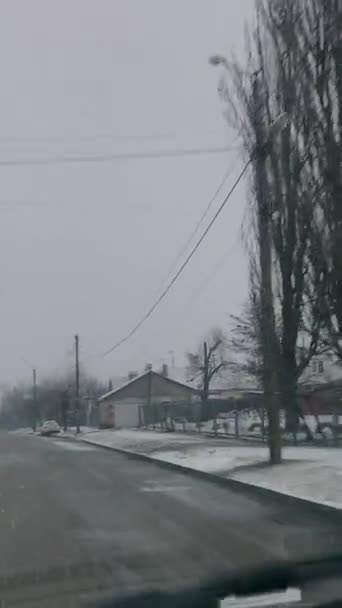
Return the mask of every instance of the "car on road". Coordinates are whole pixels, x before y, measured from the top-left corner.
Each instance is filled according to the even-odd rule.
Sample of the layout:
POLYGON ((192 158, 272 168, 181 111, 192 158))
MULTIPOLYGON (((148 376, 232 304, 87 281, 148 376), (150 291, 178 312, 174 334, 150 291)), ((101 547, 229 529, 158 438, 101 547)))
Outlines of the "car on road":
POLYGON ((42 425, 39 430, 40 435, 45 436, 49 436, 53 434, 57 434, 60 433, 61 429, 59 425, 56 420, 46 420, 42 425))

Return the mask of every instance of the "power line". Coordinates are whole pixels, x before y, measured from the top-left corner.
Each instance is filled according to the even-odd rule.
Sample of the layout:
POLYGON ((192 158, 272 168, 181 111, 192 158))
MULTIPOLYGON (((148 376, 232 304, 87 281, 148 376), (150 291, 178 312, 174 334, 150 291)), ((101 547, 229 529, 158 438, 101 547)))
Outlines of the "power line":
MULTIPOLYGON (((181 132, 155 133, 148 134, 146 133, 122 133, 124 134, 109 132, 77 133, 59 134, 55 133, 44 135, 15 135, 11 134, 7 135, 0 135, 0 144, 41 143, 68 143, 89 142, 98 141, 147 142, 173 141, 179 139, 179 134, 188 138, 191 133, 184 133, 183 129, 181 132)), ((208 137, 206 136, 218 135, 212 132, 202 132, 201 136, 208 137)), ((239 135, 237 135, 232 142, 236 143, 239 135)))
POLYGON ((232 252, 235 248, 239 242, 240 238, 240 234, 238 233, 237 237, 231 245, 227 248, 222 256, 218 259, 216 263, 213 267, 208 275, 192 293, 189 299, 190 303, 194 301, 195 299, 199 298, 204 290, 215 278, 219 272, 226 262, 228 257, 232 252))
POLYGON ((9 136, 2 135, 0 138, 0 143, 51 143, 49 142, 58 143, 62 143, 89 142, 105 140, 112 141, 152 141, 171 140, 171 134, 142 134, 138 135, 132 134, 97 133, 96 133, 91 134, 74 134, 71 138, 61 135, 34 136, 23 136, 7 135, 9 136))
POLYGON ((189 235, 186 241, 174 259, 170 266, 167 276, 168 277, 174 269, 183 255, 186 251, 191 242, 198 231, 202 223, 212 206, 215 201, 217 196, 220 192, 227 180, 230 176, 234 170, 236 165, 232 165, 225 173, 219 185, 216 189, 209 202, 204 210, 201 215, 194 228, 189 235))
MULTIPOLYGON (((215 201, 217 196, 237 165, 235 164, 229 168, 224 175, 219 185, 216 189, 208 204, 202 213, 197 223, 178 253, 171 263, 168 271, 167 272, 167 278, 174 269, 176 265, 187 249, 207 214, 215 201)), ((9 209, 18 207, 27 208, 34 206, 42 206, 46 207, 49 203, 43 200, 0 200, 0 208, 9 209)), ((59 201, 50 201, 53 203, 59 205, 59 201)), ((165 282, 165 280, 158 290, 158 293, 165 282)))
POLYGON ((130 160, 153 159, 194 156, 200 156, 216 154, 221 154, 236 148, 224 146, 217 147, 195 148, 189 148, 169 150, 161 150, 145 152, 137 152, 119 153, 71 156, 59 156, 43 158, 38 157, 34 158, 0 159, 0 166, 4 167, 19 166, 30 166, 71 164, 90 163, 98 163, 109 162, 119 160, 130 160))
POLYGON ((103 354, 104 358, 130 339, 150 316, 165 297, 192 258, 220 214, 244 175, 252 161, 251 157, 245 164, 242 170, 218 209, 206 228, 185 260, 177 272, 154 303, 140 320, 133 328, 130 332, 115 344, 103 354))

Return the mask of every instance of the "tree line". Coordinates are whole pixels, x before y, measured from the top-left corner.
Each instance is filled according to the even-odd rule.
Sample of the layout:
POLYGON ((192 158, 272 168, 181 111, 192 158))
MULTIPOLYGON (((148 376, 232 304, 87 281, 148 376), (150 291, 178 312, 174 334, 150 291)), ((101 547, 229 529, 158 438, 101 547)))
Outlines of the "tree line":
POLYGON ((97 414, 96 407, 92 407, 100 395, 106 392, 107 387, 95 377, 87 373, 82 373, 82 379, 79 403, 77 405, 75 399, 74 373, 70 371, 63 374, 51 374, 42 379, 38 384, 35 395, 31 384, 23 382, 18 384, 13 387, 3 388, 0 412, 0 428, 13 429, 23 427, 30 427, 35 430, 41 422, 51 419, 56 420, 65 431, 68 426, 76 426, 76 414, 78 418, 78 422, 82 425, 88 424, 93 425, 97 424, 97 414))

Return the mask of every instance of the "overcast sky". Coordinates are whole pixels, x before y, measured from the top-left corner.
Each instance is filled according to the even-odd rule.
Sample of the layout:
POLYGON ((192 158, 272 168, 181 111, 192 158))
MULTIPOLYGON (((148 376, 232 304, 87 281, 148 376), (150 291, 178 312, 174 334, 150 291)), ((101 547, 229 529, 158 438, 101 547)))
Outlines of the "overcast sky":
POLYGON ((136 336, 105 360, 99 355, 127 333, 151 304, 168 275, 172 263, 229 166, 233 170, 225 191, 242 166, 234 135, 225 124, 217 94, 218 71, 208 66, 208 56, 213 53, 243 52, 243 25, 252 13, 252 0, 213 0, 2 0, 0 28, 0 160, 80 155, 226 145, 234 148, 226 154, 196 157, 45 166, 0 166, 0 253, 1 275, 0 354, 1 382, 11 382, 31 374, 23 358, 35 365, 41 376, 70 362, 74 332, 80 333, 82 361, 104 378, 120 375, 131 369, 141 370, 149 360, 157 367, 174 352, 177 365, 182 363, 185 351, 195 345, 212 325, 226 327, 229 313, 238 312, 247 291, 246 263, 239 233, 245 202, 245 188, 239 187, 213 230, 167 298, 136 336))

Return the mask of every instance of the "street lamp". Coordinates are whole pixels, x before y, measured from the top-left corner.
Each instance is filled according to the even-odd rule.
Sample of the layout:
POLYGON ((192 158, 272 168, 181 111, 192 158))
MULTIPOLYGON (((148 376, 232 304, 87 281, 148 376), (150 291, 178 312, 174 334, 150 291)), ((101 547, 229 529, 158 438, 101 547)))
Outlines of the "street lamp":
MULTIPOLYGON (((281 112, 275 119, 269 127, 267 142, 272 138, 276 136, 287 127, 288 123, 288 116, 287 112, 281 112)), ((232 67, 232 63, 224 56, 219 54, 209 56, 209 64, 214 67, 221 66, 228 70, 232 67)), ((253 72, 242 72, 248 77, 256 79, 261 70, 260 69, 253 72)))
POLYGON ((227 59, 223 55, 217 54, 209 57, 209 64, 215 67, 222 65, 223 66, 227 68, 231 67, 227 59))

